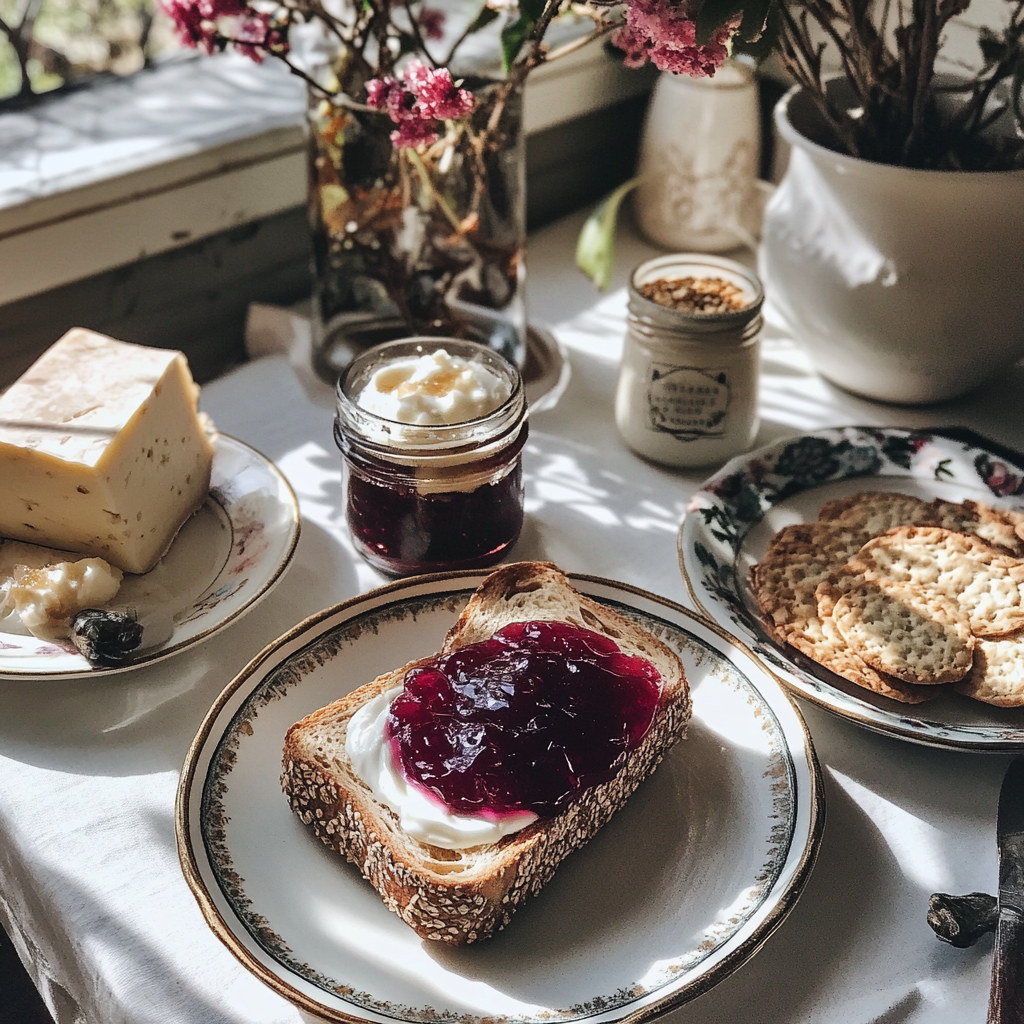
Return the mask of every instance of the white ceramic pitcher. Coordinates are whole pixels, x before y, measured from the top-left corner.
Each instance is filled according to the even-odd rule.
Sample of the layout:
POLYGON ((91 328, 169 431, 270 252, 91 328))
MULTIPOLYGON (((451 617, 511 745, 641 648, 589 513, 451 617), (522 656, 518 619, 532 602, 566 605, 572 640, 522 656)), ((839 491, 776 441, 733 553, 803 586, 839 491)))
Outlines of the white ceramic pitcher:
POLYGON ((663 73, 657 81, 647 113, 641 143, 637 174, 641 180, 633 199, 634 215, 643 234, 654 243, 678 251, 717 252, 755 243, 759 206, 755 188, 760 158, 759 108, 754 78, 749 66, 728 60, 712 78, 697 78, 663 73))

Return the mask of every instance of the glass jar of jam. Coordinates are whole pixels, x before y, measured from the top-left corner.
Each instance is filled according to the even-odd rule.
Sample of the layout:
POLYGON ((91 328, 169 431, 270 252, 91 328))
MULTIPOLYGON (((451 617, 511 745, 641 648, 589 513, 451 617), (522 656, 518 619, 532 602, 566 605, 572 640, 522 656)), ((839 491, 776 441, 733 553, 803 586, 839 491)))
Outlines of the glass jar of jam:
POLYGON ((495 352, 474 342, 448 338, 417 337, 373 346, 351 363, 338 381, 335 438, 346 463, 346 517, 355 547, 368 562, 387 575, 401 576, 434 571, 478 568, 496 564, 519 538, 524 512, 521 454, 528 432, 524 389, 518 370, 495 352))

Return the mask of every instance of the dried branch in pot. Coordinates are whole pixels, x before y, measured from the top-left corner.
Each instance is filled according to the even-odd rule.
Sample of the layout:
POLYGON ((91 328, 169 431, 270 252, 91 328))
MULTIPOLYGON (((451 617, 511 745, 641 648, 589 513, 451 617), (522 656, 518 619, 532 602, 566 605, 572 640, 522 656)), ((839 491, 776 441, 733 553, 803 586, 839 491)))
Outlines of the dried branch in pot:
POLYGON ((958 170, 1006 170, 1024 166, 1020 95, 1024 77, 1024 3, 1014 2, 1002 30, 979 30, 981 66, 976 74, 954 82, 935 72, 949 22, 967 9, 971 0, 913 0, 909 18, 903 7, 880 0, 803 0, 779 6, 778 53, 784 66, 811 97, 831 131, 835 150, 877 163, 927 169, 958 170), (842 79, 825 81, 822 37, 842 61, 842 79), (898 14, 899 24, 889 23, 898 14))

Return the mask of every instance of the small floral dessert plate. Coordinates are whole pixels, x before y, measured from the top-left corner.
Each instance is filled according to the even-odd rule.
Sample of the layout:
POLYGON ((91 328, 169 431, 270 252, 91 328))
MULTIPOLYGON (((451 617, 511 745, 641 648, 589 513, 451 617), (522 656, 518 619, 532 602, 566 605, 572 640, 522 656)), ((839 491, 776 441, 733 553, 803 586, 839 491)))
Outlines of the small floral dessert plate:
POLYGON ((978 446, 967 431, 952 429, 949 434, 969 436, 965 441, 937 433, 889 428, 848 427, 828 429, 781 441, 730 461, 695 493, 678 534, 679 563, 695 606, 756 654, 789 690, 840 716, 874 730, 926 745, 977 750, 1024 750, 1024 709, 995 708, 950 691, 917 706, 902 704, 847 682, 796 652, 773 643, 764 630, 749 585, 749 568, 763 556, 773 533, 792 522, 813 521, 824 502, 863 491, 897 491, 926 499, 975 500, 996 506, 1024 509, 1024 470, 997 453, 978 446))
POLYGON ((289 725, 384 672, 437 650, 485 572, 440 574, 394 583, 311 617, 265 649, 223 691, 197 734, 184 765, 176 808, 178 849, 185 876, 212 930, 249 970, 304 1011, 329 1021, 504 1024, 649 1020, 711 988, 759 949, 795 904, 811 870, 824 820, 820 772, 805 725, 789 696, 755 659, 721 631, 676 604, 612 581, 574 575, 573 586, 646 626, 682 656, 695 711, 686 736, 600 833, 561 865, 552 881, 517 913, 506 929, 485 942, 457 948, 422 939, 390 911, 355 868, 322 844, 291 810, 280 786, 283 741, 289 725))
POLYGON ((0 632, 0 678, 45 679, 89 677, 127 671, 164 659, 197 644, 253 608, 279 580, 294 555, 300 528, 298 503, 285 477, 260 453, 232 437, 216 434, 209 496, 203 507, 184 524, 164 558, 149 574, 126 575, 113 605, 135 607, 147 629, 156 631, 159 641, 147 649, 145 631, 141 653, 123 666, 103 667, 92 665, 68 642, 45 641, 28 635, 0 632))

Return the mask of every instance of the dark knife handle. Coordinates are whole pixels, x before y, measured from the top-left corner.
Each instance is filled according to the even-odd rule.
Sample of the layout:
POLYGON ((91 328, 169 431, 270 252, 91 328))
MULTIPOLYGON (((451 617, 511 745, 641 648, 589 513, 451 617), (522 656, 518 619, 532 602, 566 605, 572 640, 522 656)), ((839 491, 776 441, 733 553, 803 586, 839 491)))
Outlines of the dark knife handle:
POLYGON ((999 920, 994 943, 994 957, 987 1024, 1024 1024, 1024 913, 1018 908, 1004 904, 1000 907, 999 920))

